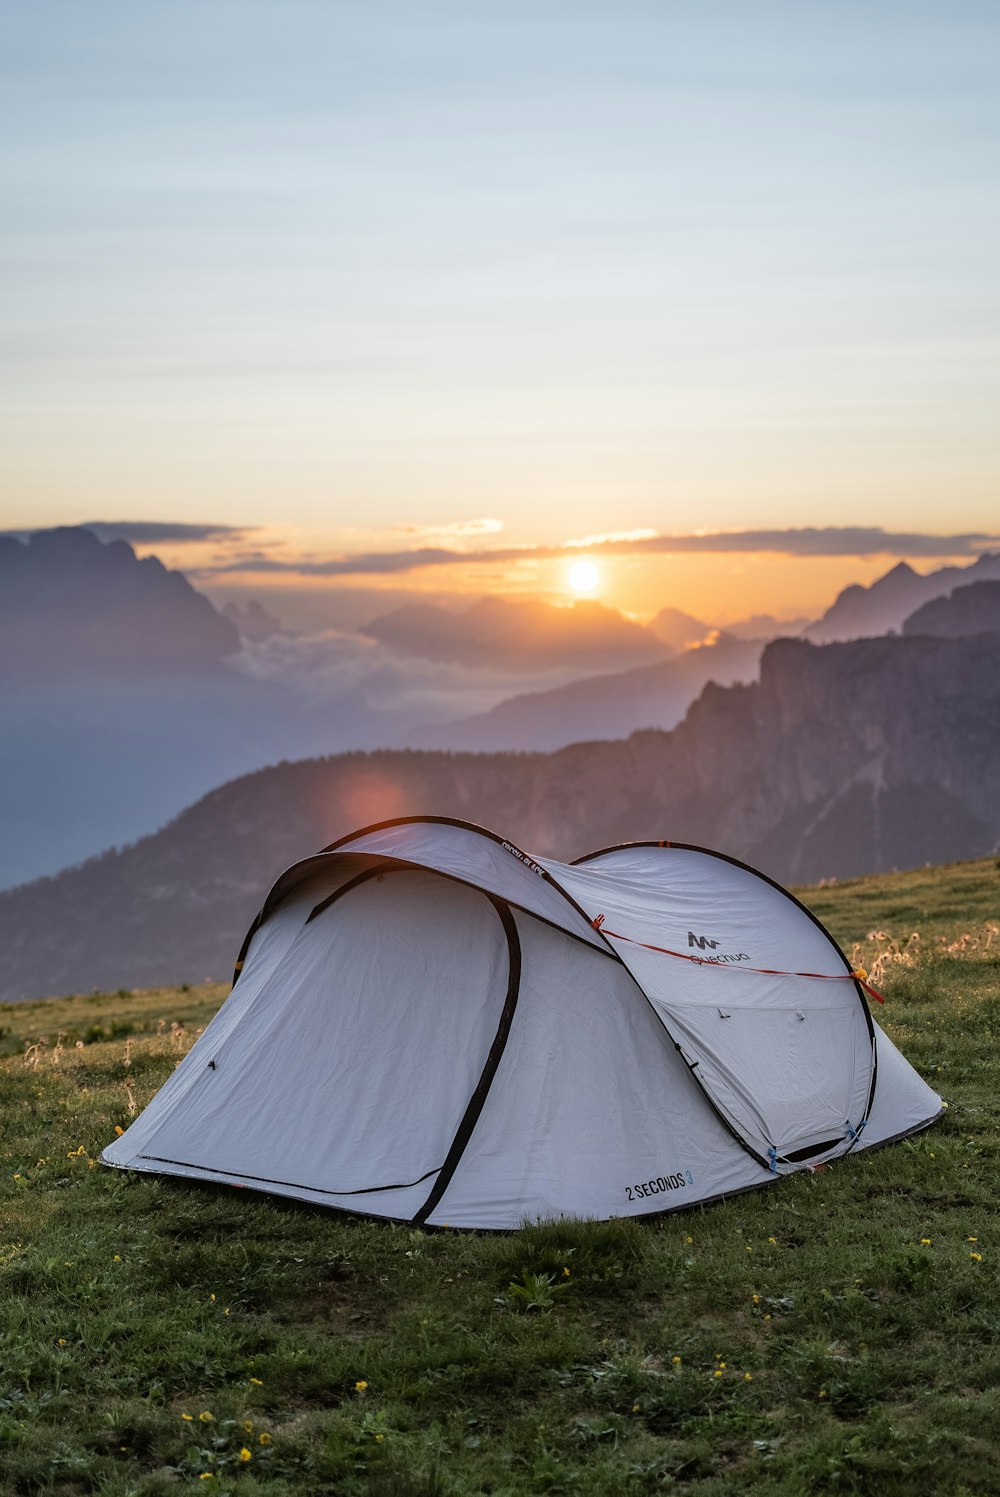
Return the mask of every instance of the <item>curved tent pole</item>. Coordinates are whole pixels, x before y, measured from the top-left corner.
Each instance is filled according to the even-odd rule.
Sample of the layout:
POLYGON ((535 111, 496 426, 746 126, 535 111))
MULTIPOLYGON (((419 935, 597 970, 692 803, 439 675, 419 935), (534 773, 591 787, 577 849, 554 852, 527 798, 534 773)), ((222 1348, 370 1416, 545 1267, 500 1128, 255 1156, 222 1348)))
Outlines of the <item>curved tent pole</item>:
POLYGON ((469 1101, 442 1167, 426 1200, 412 1218, 411 1225, 418 1227, 423 1226, 444 1195, 452 1180, 482 1112, 506 1048, 519 996, 521 973, 521 947, 516 925, 509 904, 495 897, 487 895, 503 927, 508 949, 508 982, 506 995, 496 1033, 477 1085, 469 1101))
MULTIPOLYGON (((579 904, 551 874, 520 848, 489 829, 463 819, 440 816, 405 816, 374 823, 346 835, 323 848, 320 852, 289 866, 272 885, 260 910, 248 930, 241 947, 234 971, 233 986, 239 978, 252 938, 271 912, 284 891, 283 886, 289 875, 312 864, 318 864, 332 853, 349 852, 351 844, 372 833, 407 825, 445 825, 472 832, 511 850, 511 855, 555 889, 603 943, 602 949, 615 961, 625 966, 619 954, 579 904)), ((390 861, 392 854, 370 854, 390 861)), ((405 863, 406 859, 394 859, 399 864, 405 863)), ((468 883, 467 887, 479 887, 468 883)))
POLYGON ((621 958, 592 919, 554 876, 520 848, 491 830, 463 819, 441 816, 404 816, 373 824, 339 839, 322 850, 322 854, 348 849, 348 845, 371 833, 405 825, 446 825, 469 831, 486 838, 511 851, 512 855, 553 887, 596 934, 600 936, 612 957, 620 962, 621 958))

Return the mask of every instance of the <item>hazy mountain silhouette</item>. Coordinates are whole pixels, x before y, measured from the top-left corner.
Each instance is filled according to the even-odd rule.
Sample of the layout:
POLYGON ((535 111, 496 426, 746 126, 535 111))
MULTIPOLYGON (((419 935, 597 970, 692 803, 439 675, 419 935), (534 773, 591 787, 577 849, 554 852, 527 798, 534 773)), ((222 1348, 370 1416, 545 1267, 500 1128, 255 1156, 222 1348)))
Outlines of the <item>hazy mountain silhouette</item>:
POLYGON ((840 593, 832 606, 822 617, 803 631, 804 636, 817 643, 824 643, 876 636, 901 629, 905 619, 926 602, 977 581, 1000 579, 1000 553, 986 553, 966 567, 944 567, 923 577, 902 561, 869 586, 851 585, 840 593))
POLYGON ((765 649, 759 683, 725 688, 710 684, 674 732, 641 732, 624 741, 577 744, 550 755, 383 752, 284 764, 241 778, 211 793, 157 835, 51 879, 0 894, 0 994, 9 999, 38 994, 225 976, 267 887, 282 867, 359 825, 402 814, 449 814, 491 825, 530 850, 568 858, 620 840, 654 837, 705 844, 736 854, 785 881, 804 881, 986 855, 1000 842, 1000 635, 972 638, 896 637, 818 647, 799 640, 780 640, 765 649))
POLYGON ((255 599, 251 599, 242 605, 234 601, 227 601, 221 609, 221 614, 235 626, 241 639, 260 644, 276 635, 288 633, 279 621, 255 599))
POLYGON ((726 624, 724 632, 732 637, 740 639, 750 639, 767 642, 779 638, 797 637, 810 626, 810 620, 804 617, 786 620, 780 620, 769 614, 755 614, 745 619, 726 624))
POLYGON ((662 658, 666 652, 661 638, 598 602, 581 600, 563 608, 537 600, 482 599, 458 613, 433 604, 407 605, 370 621, 361 632, 402 655, 506 669, 528 665, 537 670, 563 666, 585 671, 618 668, 662 658))
POLYGON ((412 742, 412 727, 480 708, 536 683, 561 682, 604 661, 619 664, 664 656, 666 648, 647 631, 595 603, 566 608, 485 600, 460 616, 438 609, 414 609, 424 636, 406 611, 384 621, 385 646, 355 635, 293 637, 257 603, 219 612, 180 575, 153 558, 139 560, 124 540, 102 541, 88 529, 66 527, 19 539, 0 536, 0 682, 3 686, 0 748, 0 888, 34 878, 151 831, 213 786, 279 759, 412 742), (437 651, 444 661, 413 659, 437 651))
POLYGON ((456 723, 419 730, 410 736, 421 746, 466 750, 552 750, 580 740, 625 738, 640 728, 670 729, 678 724, 694 699, 709 681, 725 684, 751 681, 756 677, 763 644, 759 641, 737 641, 722 635, 714 644, 688 650, 660 663, 613 674, 588 677, 550 690, 521 694, 504 701, 487 712, 456 723))
POLYGON ((648 630, 666 645, 672 652, 680 651, 705 641, 715 632, 714 627, 678 609, 671 607, 664 607, 647 625, 648 630))
POLYGON ((931 600, 910 616, 903 624, 903 633, 907 635, 925 635, 955 637, 1000 632, 1000 581, 982 581, 957 588, 947 596, 931 600))
POLYGON ((242 644, 236 627, 178 573, 166 570, 156 558, 138 559, 125 541, 104 543, 87 529, 69 527, 36 533, 26 541, 0 536, 0 826, 0 886, 39 876, 153 829, 215 784, 281 758, 393 740, 394 725, 359 699, 307 705, 284 681, 261 681, 234 669, 242 644))
POLYGON ((180 573, 168 571, 154 556, 140 560, 123 540, 104 544, 86 529, 68 527, 38 532, 25 542, 0 536, 0 678, 6 681, 41 683, 102 679, 147 678, 152 675, 212 671, 241 648, 238 632, 180 573))

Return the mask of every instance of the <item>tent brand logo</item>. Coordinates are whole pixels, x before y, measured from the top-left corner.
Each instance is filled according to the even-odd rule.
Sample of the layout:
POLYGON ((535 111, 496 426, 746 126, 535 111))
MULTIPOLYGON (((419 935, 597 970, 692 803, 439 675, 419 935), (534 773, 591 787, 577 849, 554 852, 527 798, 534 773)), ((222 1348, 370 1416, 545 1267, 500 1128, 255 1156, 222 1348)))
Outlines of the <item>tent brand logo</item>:
POLYGON ((689 1169, 664 1176, 657 1177, 638 1184, 626 1186, 626 1196, 628 1201, 652 1197, 694 1184, 693 1177, 689 1169))
POLYGON ((531 869, 534 873, 543 878, 546 877, 545 870, 541 867, 522 851, 504 840, 501 844, 502 848, 513 856, 519 861, 531 869))
MULTIPOLYGON (((701 958, 692 958, 697 961, 701 961, 707 964, 729 964, 749 961, 748 953, 739 953, 721 953, 717 955, 707 955, 701 958)), ((708 950, 714 952, 720 941, 699 935, 689 930, 688 935, 688 948, 695 947, 702 951, 708 950)))

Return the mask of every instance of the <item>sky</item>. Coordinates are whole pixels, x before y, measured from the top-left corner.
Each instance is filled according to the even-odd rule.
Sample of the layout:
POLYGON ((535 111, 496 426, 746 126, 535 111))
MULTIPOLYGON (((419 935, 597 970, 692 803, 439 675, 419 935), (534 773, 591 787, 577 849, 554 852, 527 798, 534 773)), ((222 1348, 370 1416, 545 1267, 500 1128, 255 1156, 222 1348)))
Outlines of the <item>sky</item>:
POLYGON ((748 612, 815 613, 848 581, 870 581, 902 554, 924 569, 997 545, 1000 207, 997 6, 917 0, 704 0, 423 0, 176 0, 169 6, 41 0, 8 13, 0 69, 0 442, 0 529, 100 520, 161 527, 135 545, 157 552, 217 595, 326 599, 332 612, 415 591, 452 599, 489 592, 569 596, 569 565, 586 549, 598 568, 592 592, 639 616, 671 603, 721 622, 748 612), (415 551, 414 565, 357 560, 415 551))

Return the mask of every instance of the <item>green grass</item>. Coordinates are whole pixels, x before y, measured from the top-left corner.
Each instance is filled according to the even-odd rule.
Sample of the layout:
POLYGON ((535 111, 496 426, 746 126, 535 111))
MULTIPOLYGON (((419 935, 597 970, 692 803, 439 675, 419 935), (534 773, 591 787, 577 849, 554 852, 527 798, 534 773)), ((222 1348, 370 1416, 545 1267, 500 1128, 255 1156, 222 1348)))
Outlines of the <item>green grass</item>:
POLYGON ((220 987, 81 997, 0 1008, 0 1104, 4 1121, 0 1198, 0 1492, 11 1494, 307 1493, 403 1497, 474 1493, 624 1494, 673 1490, 693 1494, 975 1494, 1000 1491, 995 1462, 1000 1428, 1000 1236, 996 1200, 1000 1131, 1000 939, 988 936, 1000 910, 1000 872, 993 860, 808 890, 807 900, 846 945, 890 952, 920 931, 905 960, 880 963, 884 1026, 951 1105, 943 1120, 922 1137, 714 1206, 644 1223, 551 1224, 508 1235, 428 1233, 351 1219, 262 1196, 110 1171, 94 1164, 101 1147, 147 1102, 224 995, 220 987))

